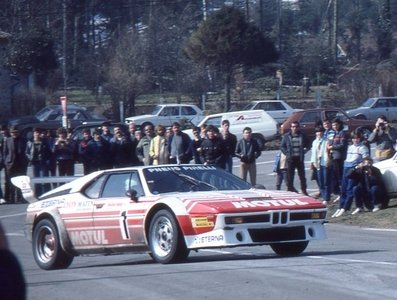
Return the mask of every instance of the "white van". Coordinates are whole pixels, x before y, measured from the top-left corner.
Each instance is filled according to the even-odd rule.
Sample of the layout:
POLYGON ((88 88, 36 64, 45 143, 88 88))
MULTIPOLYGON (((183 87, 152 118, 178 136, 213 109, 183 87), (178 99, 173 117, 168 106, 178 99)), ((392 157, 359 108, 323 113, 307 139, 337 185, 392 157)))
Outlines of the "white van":
MULTIPOLYGON (((269 114, 262 110, 247 110, 243 111, 239 111, 222 113, 208 115, 197 124, 198 128, 203 124, 217 126, 221 131, 221 125, 223 120, 229 120, 230 124, 230 132, 236 135, 238 140, 242 138, 244 128, 249 127, 252 129, 253 135, 263 147, 265 142, 276 139, 278 136, 278 128, 277 123, 269 114)), ((184 130, 185 134, 186 132, 193 139, 192 129, 184 130)))

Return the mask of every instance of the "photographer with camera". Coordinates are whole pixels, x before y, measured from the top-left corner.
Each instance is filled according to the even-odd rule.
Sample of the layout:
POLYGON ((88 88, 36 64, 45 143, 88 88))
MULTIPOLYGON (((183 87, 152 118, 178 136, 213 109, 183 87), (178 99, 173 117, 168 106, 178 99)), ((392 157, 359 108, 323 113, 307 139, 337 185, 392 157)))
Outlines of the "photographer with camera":
POLYGON ((368 138, 368 143, 376 143, 376 147, 374 161, 381 161, 390 158, 394 155, 395 151, 394 146, 396 142, 397 137, 397 133, 396 129, 390 126, 386 116, 382 115, 379 116, 375 125, 375 128, 368 138))

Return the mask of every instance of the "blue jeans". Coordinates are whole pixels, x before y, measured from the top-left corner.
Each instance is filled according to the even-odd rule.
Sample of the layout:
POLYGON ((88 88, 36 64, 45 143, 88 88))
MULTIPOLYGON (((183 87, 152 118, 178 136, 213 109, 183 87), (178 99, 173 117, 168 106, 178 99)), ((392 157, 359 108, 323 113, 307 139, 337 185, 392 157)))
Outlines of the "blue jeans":
POLYGON ((318 172, 318 181, 320 192, 321 198, 326 201, 330 201, 332 176, 332 171, 331 167, 321 166, 320 165, 320 169, 318 172))
POLYGON ((226 158, 225 163, 225 168, 228 172, 232 173, 233 161, 233 157, 230 155, 226 158))

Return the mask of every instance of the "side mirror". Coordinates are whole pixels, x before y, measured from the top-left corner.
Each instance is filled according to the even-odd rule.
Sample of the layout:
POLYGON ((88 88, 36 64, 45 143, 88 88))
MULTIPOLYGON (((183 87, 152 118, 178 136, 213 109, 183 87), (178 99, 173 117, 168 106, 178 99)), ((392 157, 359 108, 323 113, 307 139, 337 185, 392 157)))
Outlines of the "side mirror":
POLYGON ((135 189, 131 189, 126 192, 126 197, 127 195, 130 199, 131 200, 135 202, 138 202, 137 191, 135 189))

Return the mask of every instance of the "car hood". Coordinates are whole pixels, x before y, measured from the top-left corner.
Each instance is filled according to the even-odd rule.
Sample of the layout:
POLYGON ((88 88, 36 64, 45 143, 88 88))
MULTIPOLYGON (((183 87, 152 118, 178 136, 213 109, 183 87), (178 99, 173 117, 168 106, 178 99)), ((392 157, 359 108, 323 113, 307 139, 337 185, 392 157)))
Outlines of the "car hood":
POLYGON ((253 212, 258 212, 270 210, 282 210, 287 209, 292 210, 325 208, 325 206, 319 201, 311 197, 296 193, 281 191, 272 191, 256 189, 245 191, 230 191, 208 192, 198 192, 182 198, 182 200, 185 205, 188 212, 192 214, 213 213, 230 213, 253 212))
POLYGON ((147 114, 143 115, 142 115, 131 117, 126 118, 125 120, 131 121, 132 120, 141 120, 150 119, 154 117, 155 117, 155 115, 147 114))

